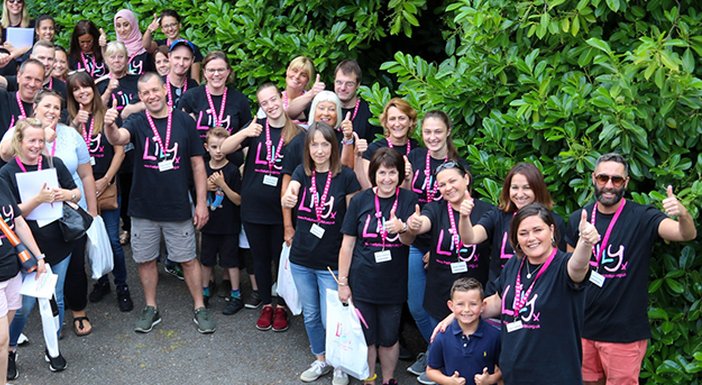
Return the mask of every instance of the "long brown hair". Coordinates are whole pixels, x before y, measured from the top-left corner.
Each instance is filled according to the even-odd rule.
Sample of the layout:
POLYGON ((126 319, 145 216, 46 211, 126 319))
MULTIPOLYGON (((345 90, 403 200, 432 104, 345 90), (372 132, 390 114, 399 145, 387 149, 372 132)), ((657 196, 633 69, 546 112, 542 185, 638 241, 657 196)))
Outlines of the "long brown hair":
MULTIPOLYGON (((80 109, 79 103, 74 98, 73 91, 81 87, 90 87, 93 91, 93 98, 89 112, 93 115, 94 123, 93 137, 102 132, 106 108, 101 98, 98 90, 92 77, 86 71, 79 71, 70 75, 67 80, 67 107, 71 120, 75 118, 80 109)), ((75 129, 81 134, 83 134, 81 126, 76 126, 75 129)))
MULTIPOLYGON (((285 123, 281 135, 284 139, 283 138, 285 146, 290 143, 291 140, 301 132, 302 132, 301 128, 291 121, 286 111, 283 111, 283 115, 285 119, 285 123)), ((266 82, 260 86, 256 92, 257 97, 262 90, 271 87, 275 89, 279 97, 282 98, 280 91, 276 85, 270 82, 266 82)))
POLYGON ((432 118, 441 120, 445 125, 447 129, 448 133, 446 140, 447 148, 447 153, 448 159, 452 159, 456 160, 459 159, 457 150, 452 140, 452 135, 451 124, 450 119, 447 114, 442 111, 438 110, 433 110, 428 112, 427 112, 422 120, 422 126, 427 119, 432 118))

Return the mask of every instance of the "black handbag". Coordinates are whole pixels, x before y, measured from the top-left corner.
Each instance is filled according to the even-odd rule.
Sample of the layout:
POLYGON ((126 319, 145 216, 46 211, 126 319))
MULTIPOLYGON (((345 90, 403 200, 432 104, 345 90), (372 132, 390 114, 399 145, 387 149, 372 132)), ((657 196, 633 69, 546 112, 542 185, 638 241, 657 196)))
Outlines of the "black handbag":
POLYGON ((93 221, 93 217, 87 212, 75 203, 64 202, 63 207, 63 215, 61 219, 59 219, 59 225, 65 241, 70 242, 77 240, 84 236, 93 221))

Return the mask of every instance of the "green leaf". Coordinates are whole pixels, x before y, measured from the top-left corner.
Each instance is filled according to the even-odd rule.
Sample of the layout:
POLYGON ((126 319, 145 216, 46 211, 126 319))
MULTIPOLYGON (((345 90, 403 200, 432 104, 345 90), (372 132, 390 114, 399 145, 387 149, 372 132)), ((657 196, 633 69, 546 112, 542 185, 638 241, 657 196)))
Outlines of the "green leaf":
POLYGON ((592 37, 587 40, 586 43, 591 46, 604 52, 608 55, 612 55, 612 52, 610 47, 608 43, 598 38, 592 37))
POLYGON ((607 5, 612 11, 617 12, 619 11, 620 5, 620 0, 606 0, 606 3, 607 5))

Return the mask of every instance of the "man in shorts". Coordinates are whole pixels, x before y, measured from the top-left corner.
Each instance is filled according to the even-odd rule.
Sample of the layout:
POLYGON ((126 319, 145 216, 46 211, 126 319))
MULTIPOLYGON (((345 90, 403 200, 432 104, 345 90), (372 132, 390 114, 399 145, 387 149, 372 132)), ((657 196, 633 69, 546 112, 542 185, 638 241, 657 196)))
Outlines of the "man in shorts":
MULTIPOLYGON (((647 341, 651 336, 647 314, 647 294, 649 269, 654 243, 659 239, 670 241, 688 241, 696 238, 696 229, 690 213, 674 196, 672 186, 667 187, 667 198, 662 201, 664 213, 652 206, 640 205, 624 198, 629 179, 627 162, 620 154, 611 153, 603 155, 597 160, 595 170, 592 175, 596 201, 584 207, 591 222, 603 236, 599 244, 594 246, 591 261, 590 284, 586 289, 585 321, 582 335, 583 361, 583 379, 585 384, 604 384, 611 385, 638 384, 641 364, 646 352, 647 341)), ((578 239, 578 225, 582 210, 578 209, 570 217, 566 240, 571 252, 578 239)))
POLYGON ((146 110, 129 116, 121 128, 116 127, 115 120, 118 114, 114 108, 107 111, 105 119, 105 132, 109 141, 114 145, 133 144, 138 155, 135 159, 128 214, 132 217, 131 242, 133 258, 138 264, 138 270, 144 293, 146 305, 136 323, 135 332, 148 333, 161 319, 156 303, 156 291, 158 280, 157 260, 159 255, 161 235, 164 237, 169 258, 181 264, 187 286, 194 301, 194 321, 200 333, 213 333, 216 327, 215 322, 204 305, 201 284, 201 267, 196 257, 195 228, 200 229, 209 220, 206 204, 206 174, 203 157, 204 149, 196 131, 193 119, 181 110, 171 110, 166 101, 166 88, 162 79, 155 73, 146 73, 139 79, 138 88, 139 99, 145 104, 146 110), (196 197, 194 215, 189 191, 191 177, 194 182, 196 197))

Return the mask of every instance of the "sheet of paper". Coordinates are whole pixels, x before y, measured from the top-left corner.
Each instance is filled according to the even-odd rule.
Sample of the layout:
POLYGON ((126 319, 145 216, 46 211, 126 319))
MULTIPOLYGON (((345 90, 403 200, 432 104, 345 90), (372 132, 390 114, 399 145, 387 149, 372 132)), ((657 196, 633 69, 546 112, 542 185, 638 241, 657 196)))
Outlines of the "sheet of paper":
POLYGON ((34 36, 35 32, 33 28, 17 28, 11 27, 7 29, 7 42, 11 43, 15 48, 32 47, 34 43, 34 36))
POLYGON ((52 273, 49 265, 46 265, 46 273, 40 275, 38 279, 36 279, 36 272, 29 273, 25 276, 20 290, 20 294, 33 297, 50 299, 53 296, 55 287, 58 279, 58 275, 52 273))
MULTIPOLYGON (((55 168, 45 169, 45 170, 22 173, 16 173, 16 178, 21 202, 26 202, 38 193, 45 183, 50 188, 59 187, 56 170, 55 168)), ((62 217, 63 211, 62 202, 56 202, 54 203, 42 203, 24 217, 29 220, 41 220, 47 224, 62 217)))

